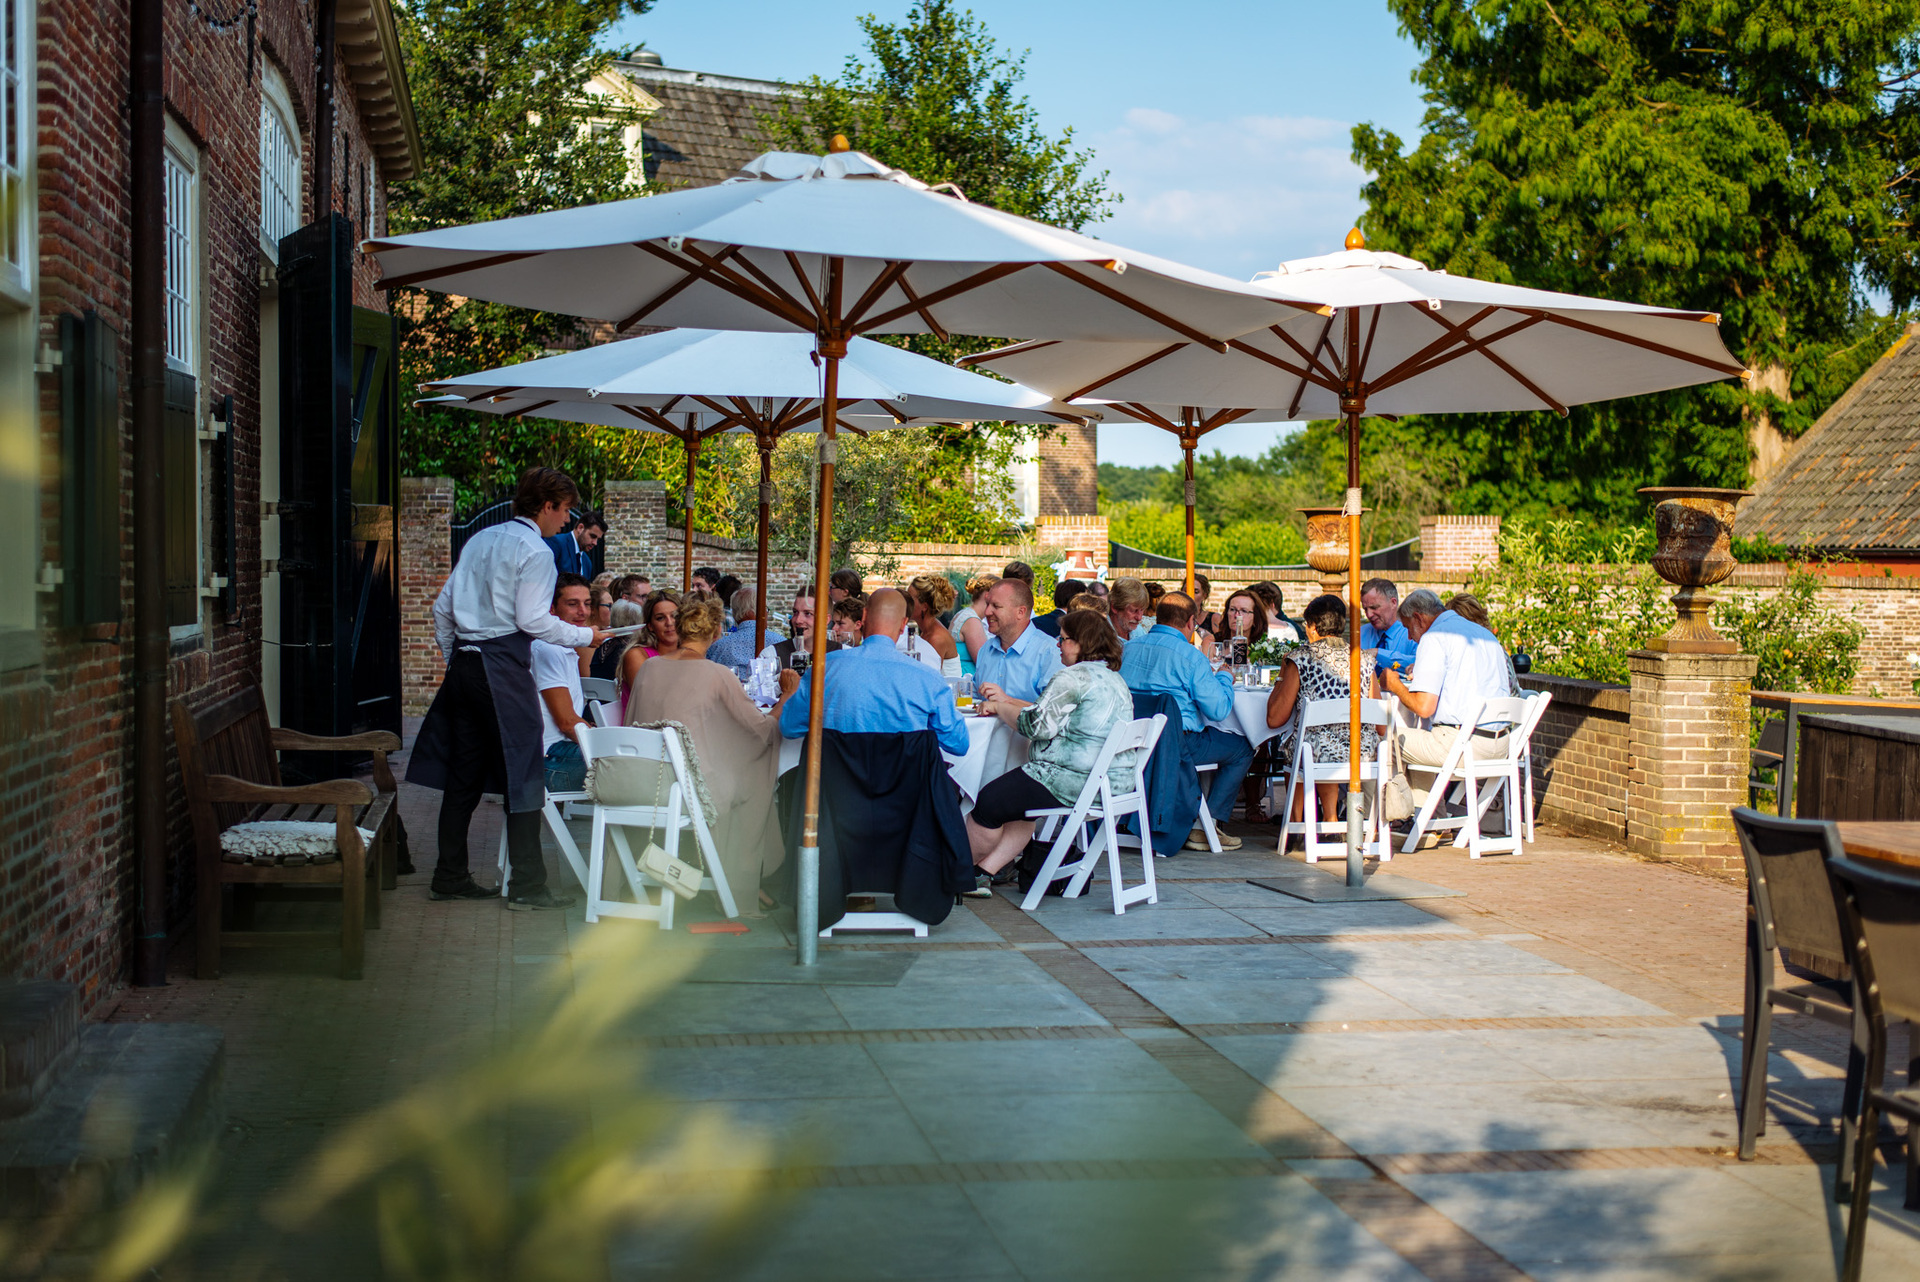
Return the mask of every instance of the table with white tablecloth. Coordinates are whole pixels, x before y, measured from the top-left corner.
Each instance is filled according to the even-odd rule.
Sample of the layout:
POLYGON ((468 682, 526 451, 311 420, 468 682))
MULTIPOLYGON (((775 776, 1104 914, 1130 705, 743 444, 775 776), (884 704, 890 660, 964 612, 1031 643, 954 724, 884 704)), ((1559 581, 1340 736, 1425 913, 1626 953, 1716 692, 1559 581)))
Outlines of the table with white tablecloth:
POLYGON ((1256 748, 1269 739, 1284 733, 1285 727, 1269 728, 1266 721, 1266 711, 1270 690, 1269 686, 1245 689, 1235 688, 1232 708, 1225 716, 1207 724, 1247 738, 1256 748))
MULTIPOLYGON (((942 751, 951 776, 960 788, 968 809, 984 785, 1029 761, 1030 741, 996 717, 963 715, 962 719, 971 742, 964 757, 942 751)), ((780 752, 780 770, 783 774, 799 766, 804 739, 783 739, 780 752)))

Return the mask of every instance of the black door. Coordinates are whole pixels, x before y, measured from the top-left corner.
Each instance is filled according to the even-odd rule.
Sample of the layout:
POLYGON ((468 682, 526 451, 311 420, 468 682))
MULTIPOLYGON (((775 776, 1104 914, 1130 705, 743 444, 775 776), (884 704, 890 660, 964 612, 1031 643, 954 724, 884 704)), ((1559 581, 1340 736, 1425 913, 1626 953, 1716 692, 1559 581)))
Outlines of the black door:
MULTIPOLYGON (((351 222, 337 213, 285 237, 280 246, 281 334, 282 721, 287 727, 321 735, 345 735, 372 729, 400 730, 396 524, 398 387, 394 375, 394 328, 388 315, 352 307, 350 273, 354 239, 351 222)), ((335 776, 355 763, 334 754, 290 755, 282 762, 288 771, 312 778, 335 776)))

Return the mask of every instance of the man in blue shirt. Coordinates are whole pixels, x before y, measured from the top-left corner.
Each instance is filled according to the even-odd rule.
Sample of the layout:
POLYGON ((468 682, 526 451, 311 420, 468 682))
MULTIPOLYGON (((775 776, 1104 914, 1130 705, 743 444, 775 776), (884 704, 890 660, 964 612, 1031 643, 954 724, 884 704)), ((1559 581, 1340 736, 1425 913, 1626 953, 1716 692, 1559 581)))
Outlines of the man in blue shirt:
MULTIPOLYGON (((736 676, 745 679, 750 675, 754 654, 753 645, 756 628, 756 595, 753 588, 742 586, 733 593, 730 605, 735 622, 710 646, 706 658, 730 668, 736 676)), ((770 629, 768 635, 773 642, 782 639, 770 629)))
POLYGON ((983 698, 999 693, 1027 703, 1037 702, 1045 686, 1062 667, 1058 640, 1037 629, 1032 620, 1033 597, 1030 584, 1018 578, 1004 578, 983 597, 982 616, 989 637, 976 659, 976 674, 983 698))
POLYGON ((1361 648, 1377 650, 1376 665, 1380 671, 1393 671, 1405 676, 1412 668, 1417 645, 1398 616, 1399 596, 1396 585, 1384 578, 1375 578, 1362 583, 1361 608, 1366 621, 1361 628, 1361 648))
MULTIPOLYGON (((1156 624, 1149 630, 1136 632, 1124 649, 1120 675, 1136 693, 1160 693, 1170 696, 1180 709, 1183 759, 1191 769, 1211 762, 1217 766, 1205 803, 1217 823, 1231 819, 1232 806, 1252 762, 1255 750, 1246 737, 1205 724, 1225 718, 1232 711, 1234 695, 1229 677, 1213 671, 1211 663, 1193 643, 1194 602, 1185 593, 1168 592, 1156 608, 1156 624)), ((1195 828, 1188 838, 1186 850, 1209 850, 1203 828, 1195 828)), ((1223 831, 1218 838, 1223 849, 1239 849, 1242 840, 1223 831)))
MULTIPOLYGON (((867 600, 865 638, 861 645, 828 653, 825 660, 824 728, 848 733, 905 733, 933 729, 943 750, 957 756, 966 754, 971 741, 949 685, 930 667, 896 648, 907 619, 906 598, 895 589, 879 589, 867 600)), ((781 711, 779 725, 784 738, 801 738, 807 733, 811 692, 810 683, 803 682, 781 711)))
POLYGON ((578 518, 572 530, 557 534, 544 540, 553 552, 558 573, 576 573, 585 579, 594 576, 590 555, 606 534, 606 523, 603 517, 589 509, 578 513, 578 518))

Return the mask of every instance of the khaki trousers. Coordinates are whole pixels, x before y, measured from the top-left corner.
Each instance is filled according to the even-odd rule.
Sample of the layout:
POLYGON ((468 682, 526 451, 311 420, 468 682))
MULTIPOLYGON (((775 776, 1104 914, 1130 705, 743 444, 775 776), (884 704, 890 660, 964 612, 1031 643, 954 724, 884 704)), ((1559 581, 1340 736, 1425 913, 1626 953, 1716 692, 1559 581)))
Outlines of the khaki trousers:
MULTIPOLYGON (((1399 748, 1417 804, 1424 807, 1440 766, 1444 764, 1459 734, 1471 732, 1457 726, 1437 725, 1429 729, 1412 728, 1399 730, 1399 748)), ((1496 737, 1473 735, 1469 750, 1477 760, 1503 756, 1507 749, 1507 736, 1505 731, 1496 737)))

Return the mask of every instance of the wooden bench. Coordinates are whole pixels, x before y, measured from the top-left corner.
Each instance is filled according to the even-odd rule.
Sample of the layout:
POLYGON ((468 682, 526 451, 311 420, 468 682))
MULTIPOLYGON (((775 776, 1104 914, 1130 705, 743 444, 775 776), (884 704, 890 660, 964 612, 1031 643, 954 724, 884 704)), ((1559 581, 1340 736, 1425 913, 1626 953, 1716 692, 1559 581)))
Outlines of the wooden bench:
POLYGON ((357 979, 362 976, 365 926, 379 926, 379 890, 393 888, 398 825, 397 787, 386 758, 402 745, 389 731, 323 738, 270 726, 260 690, 255 685, 199 710, 176 698, 171 707, 177 750, 193 830, 197 876, 196 915, 196 974, 203 979, 217 978, 222 946, 339 946, 342 978, 357 979), (339 936, 327 931, 259 931, 222 928, 224 886, 235 886, 237 911, 265 887, 339 887, 342 912, 339 936), (237 824, 265 820, 324 822, 330 809, 335 831, 331 858, 238 862, 223 850, 222 835, 237 824), (283 786, 278 751, 371 752, 374 790, 358 780, 338 779, 296 786, 283 786), (361 828, 375 834, 369 850, 361 839, 361 828), (367 881, 377 876, 379 884, 369 896, 367 881))

